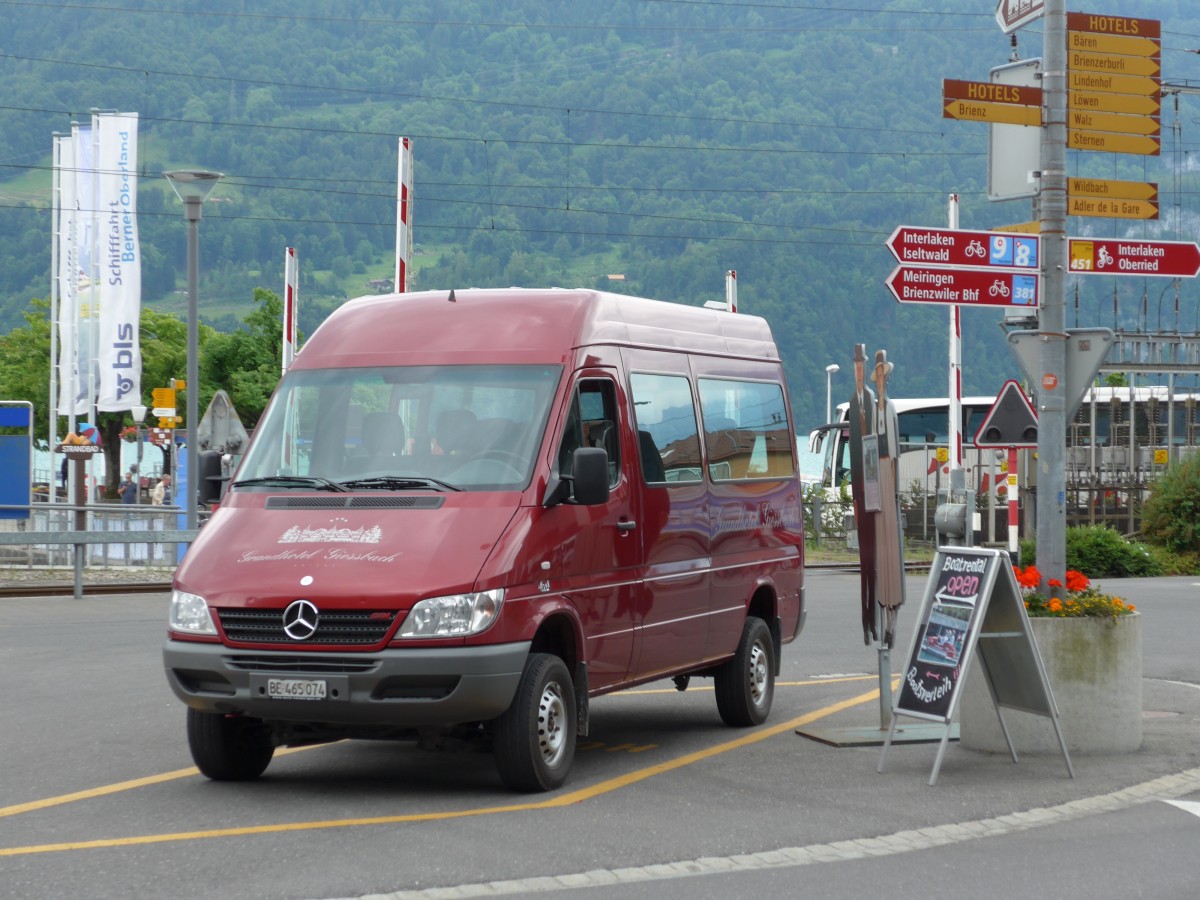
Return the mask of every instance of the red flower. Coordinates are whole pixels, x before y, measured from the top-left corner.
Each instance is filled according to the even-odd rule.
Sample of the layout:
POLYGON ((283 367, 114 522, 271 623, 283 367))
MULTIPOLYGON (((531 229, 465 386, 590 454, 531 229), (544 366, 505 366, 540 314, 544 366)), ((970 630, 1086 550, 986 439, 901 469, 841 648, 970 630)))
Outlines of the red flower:
POLYGON ((1087 590, 1090 585, 1090 580, 1083 574, 1075 570, 1068 570, 1066 573, 1066 584, 1068 592, 1077 593, 1087 590))
POLYGON ((1039 585, 1042 577, 1034 565, 1030 565, 1023 571, 1018 567, 1014 566, 1014 570, 1018 582, 1021 587, 1031 589, 1036 589, 1039 585))

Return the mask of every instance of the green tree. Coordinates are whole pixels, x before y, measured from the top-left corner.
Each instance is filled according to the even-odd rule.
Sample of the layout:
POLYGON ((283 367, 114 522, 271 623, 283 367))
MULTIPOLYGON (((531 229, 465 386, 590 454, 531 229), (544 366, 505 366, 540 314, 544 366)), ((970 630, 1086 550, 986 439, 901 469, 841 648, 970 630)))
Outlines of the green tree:
POLYGON ((1146 538, 1176 553, 1200 553, 1200 455, 1193 455, 1171 466, 1161 479, 1151 485, 1150 493, 1142 508, 1142 531, 1146 538))
MULTIPOLYGON (((276 294, 263 289, 254 290, 255 310, 244 319, 244 329, 224 334, 202 324, 198 328, 201 380, 198 407, 202 415, 216 390, 225 388, 246 427, 252 428, 260 416, 281 374, 282 302, 276 294)), ((0 336, 0 400, 30 400, 34 405, 35 446, 48 450, 50 355, 49 302, 35 298, 24 314, 26 325, 0 336)), ((142 350, 142 396, 136 404, 152 407, 152 391, 184 377, 187 368, 186 323, 177 317, 143 307, 140 318, 140 343, 142 350)), ((120 449, 120 431, 134 422, 129 412, 99 412, 96 423, 104 447, 120 449)), ((121 474, 120 452, 106 452, 106 494, 114 499, 121 474)), ((67 417, 61 415, 55 429, 58 440, 65 435, 67 417)), ((180 394, 177 404, 186 400, 186 393, 180 394)))
POLYGON ((49 302, 35 298, 23 315, 27 325, 14 329, 6 335, 0 336, 0 399, 31 401, 34 409, 34 443, 40 449, 47 449, 49 372, 49 302))
MULTIPOLYGON (((48 449, 50 360, 49 301, 35 298, 24 313, 26 325, 0 337, 0 399, 30 400, 34 406, 34 443, 40 449, 48 449)), ((102 447, 119 447, 120 429, 130 421, 125 413, 99 413, 94 424, 100 430, 102 447)), ((120 473, 120 453, 106 453, 106 484, 109 495, 115 497, 120 473)), ((62 415, 54 426, 57 438, 65 436, 68 418, 62 415)))
POLYGON ((253 293, 254 310, 244 318, 245 329, 226 333, 215 333, 204 349, 201 399, 206 406, 218 388, 225 390, 244 425, 250 429, 256 424, 281 376, 282 328, 282 299, 274 292, 257 287, 253 293))

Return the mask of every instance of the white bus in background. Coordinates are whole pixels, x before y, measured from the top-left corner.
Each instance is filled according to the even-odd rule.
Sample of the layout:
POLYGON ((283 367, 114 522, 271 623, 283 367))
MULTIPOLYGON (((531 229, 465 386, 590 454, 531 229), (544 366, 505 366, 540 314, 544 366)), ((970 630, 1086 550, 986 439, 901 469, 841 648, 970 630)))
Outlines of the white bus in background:
MULTIPOLYGON (((949 403, 945 398, 892 399, 897 413, 900 453, 897 486, 902 491, 908 490, 916 480, 931 494, 948 485, 949 459, 949 403), (939 462, 939 448, 944 461, 939 462)), ((821 487, 835 492, 841 484, 849 484, 850 470, 848 402, 837 405, 835 421, 810 432, 809 450, 822 455, 821 487)), ((988 473, 987 466, 995 456, 993 451, 980 452, 973 445, 974 434, 995 401, 995 397, 966 397, 961 401, 962 421, 960 428, 963 445, 962 467, 967 470, 967 486, 978 491, 984 489, 984 480, 977 473, 988 473)))
MULTIPOLYGON (((1067 428, 1068 525, 1105 521, 1132 532, 1130 494, 1143 495, 1149 482, 1162 475, 1169 464, 1197 451, 1200 444, 1200 389, 1168 391, 1166 386, 1124 387, 1098 386, 1088 389, 1067 428), (1130 412, 1131 393, 1134 401, 1132 419, 1130 412)), ((894 399, 901 445, 897 486, 902 493, 919 484, 928 495, 949 488, 949 401, 945 398, 894 399)), ((1006 484, 1000 464, 1004 451, 976 449, 973 438, 997 398, 990 396, 972 396, 961 399, 962 464, 967 487, 982 496, 991 493, 999 504, 1005 501, 1006 484)), ((809 449, 822 457, 821 485, 828 500, 837 500, 844 482, 848 496, 850 472, 848 402, 837 406, 836 421, 819 427, 810 434, 809 449)), ((1029 453, 1019 453, 1019 474, 1022 491, 1027 486, 1025 470, 1029 453)))

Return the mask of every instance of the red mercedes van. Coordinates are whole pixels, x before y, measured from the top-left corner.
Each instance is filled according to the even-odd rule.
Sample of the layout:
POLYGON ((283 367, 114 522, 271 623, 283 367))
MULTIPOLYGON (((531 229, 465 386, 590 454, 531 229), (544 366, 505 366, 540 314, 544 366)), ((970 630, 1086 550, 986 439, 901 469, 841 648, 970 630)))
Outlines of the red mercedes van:
POLYGON ((798 636, 804 621, 802 498, 789 403, 778 353, 767 324, 760 318, 585 290, 504 289, 429 292, 361 298, 344 304, 313 333, 278 387, 222 500, 177 570, 163 659, 171 688, 187 706, 188 745, 201 772, 216 780, 256 779, 266 768, 276 747, 351 738, 419 740, 436 746, 446 736, 489 743, 503 782, 517 790, 553 790, 566 778, 593 697, 667 677, 683 690, 692 676, 713 677, 719 715, 732 726, 757 726, 769 714, 782 646, 798 636))

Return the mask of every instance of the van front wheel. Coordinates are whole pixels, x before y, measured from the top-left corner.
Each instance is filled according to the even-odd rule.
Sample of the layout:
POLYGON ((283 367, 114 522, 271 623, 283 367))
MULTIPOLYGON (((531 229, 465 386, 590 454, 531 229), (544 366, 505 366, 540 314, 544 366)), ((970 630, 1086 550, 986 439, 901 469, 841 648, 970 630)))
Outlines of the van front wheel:
POLYGON ((267 767, 273 756, 274 748, 269 729, 258 719, 202 712, 188 707, 187 714, 187 735, 192 758, 202 774, 216 781, 246 781, 258 778, 267 767))
POLYGON ((533 653, 527 659, 516 693, 508 710, 496 720, 494 732, 494 755, 501 778, 510 789, 532 792, 553 790, 564 783, 573 760, 576 741, 576 709, 574 687, 567 668, 560 658, 549 654, 533 653))
POLYGON ((757 726, 767 719, 773 701, 774 673, 773 644, 768 626, 759 618, 747 617, 735 656, 716 671, 714 681, 718 712, 727 725, 738 727, 757 726))

